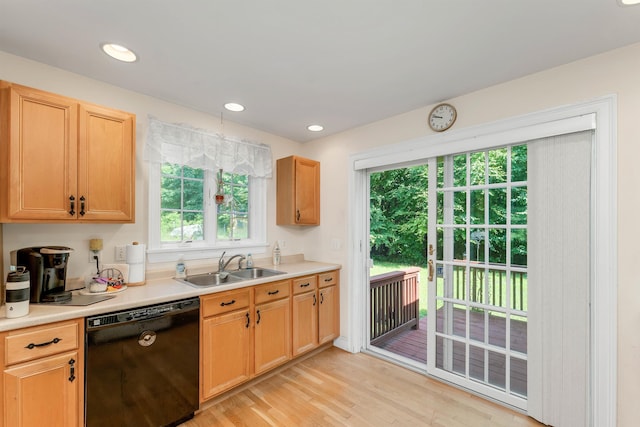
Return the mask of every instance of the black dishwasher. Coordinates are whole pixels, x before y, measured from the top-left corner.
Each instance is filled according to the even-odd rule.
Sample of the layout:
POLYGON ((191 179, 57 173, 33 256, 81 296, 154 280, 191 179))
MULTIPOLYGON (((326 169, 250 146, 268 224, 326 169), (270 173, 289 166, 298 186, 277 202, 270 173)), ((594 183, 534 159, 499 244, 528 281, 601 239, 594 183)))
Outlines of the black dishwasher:
POLYGON ((188 299, 90 317, 86 318, 86 365, 85 382, 86 426, 136 426, 173 426, 192 418, 199 405, 198 379, 199 370, 199 298, 188 299))

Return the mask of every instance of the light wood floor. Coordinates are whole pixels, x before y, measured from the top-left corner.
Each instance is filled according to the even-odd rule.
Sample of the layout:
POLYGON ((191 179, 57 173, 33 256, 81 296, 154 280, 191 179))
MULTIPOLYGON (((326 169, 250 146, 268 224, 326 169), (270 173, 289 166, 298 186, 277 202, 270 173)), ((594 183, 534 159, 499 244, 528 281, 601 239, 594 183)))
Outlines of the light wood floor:
POLYGON ((266 379, 220 401, 199 413, 181 427, 246 426, 386 426, 499 427, 542 426, 531 418, 403 368, 365 354, 352 354, 333 347, 286 368, 266 379))

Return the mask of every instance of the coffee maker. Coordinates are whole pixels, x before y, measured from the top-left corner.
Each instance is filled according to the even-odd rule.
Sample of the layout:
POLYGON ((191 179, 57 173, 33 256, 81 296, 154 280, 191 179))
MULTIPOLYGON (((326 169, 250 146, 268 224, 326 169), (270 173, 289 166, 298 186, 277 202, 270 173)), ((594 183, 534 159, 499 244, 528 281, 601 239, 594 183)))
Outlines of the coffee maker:
POLYGON ((44 246, 40 247, 30 247, 16 250, 11 252, 12 265, 23 266, 30 272, 30 303, 61 302, 71 300, 71 292, 65 290, 68 258, 73 249, 67 247, 57 246, 44 246))

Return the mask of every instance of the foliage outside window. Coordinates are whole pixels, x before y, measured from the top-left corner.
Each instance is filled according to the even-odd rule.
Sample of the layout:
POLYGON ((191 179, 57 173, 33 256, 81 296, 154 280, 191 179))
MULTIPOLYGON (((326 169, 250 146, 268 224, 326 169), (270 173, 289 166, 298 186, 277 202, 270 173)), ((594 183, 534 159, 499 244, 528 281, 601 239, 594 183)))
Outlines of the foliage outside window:
POLYGON ((249 239, 249 181, 248 176, 228 173, 222 173, 218 185, 221 185, 221 190, 224 195, 224 202, 217 205, 217 237, 218 241, 229 241, 249 239))

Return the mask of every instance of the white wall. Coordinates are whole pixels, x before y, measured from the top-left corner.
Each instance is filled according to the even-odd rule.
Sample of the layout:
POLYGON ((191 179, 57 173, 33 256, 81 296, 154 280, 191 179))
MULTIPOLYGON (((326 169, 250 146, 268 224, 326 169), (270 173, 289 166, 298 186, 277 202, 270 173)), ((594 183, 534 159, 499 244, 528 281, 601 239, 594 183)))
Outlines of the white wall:
MULTIPOLYGON (((618 426, 633 426, 640 417, 640 406, 636 402, 640 395, 640 334, 635 331, 640 325, 640 287, 638 282, 636 242, 640 240, 635 217, 640 208, 637 186, 640 182, 640 125, 640 43, 479 91, 450 100, 458 109, 457 129, 587 100, 609 94, 618 94, 618 267, 619 281, 610 285, 618 287, 618 356, 618 426)), ((297 153, 321 161, 321 226, 304 229, 275 226, 275 190, 272 182, 269 188, 269 240, 286 239, 289 253, 304 252, 307 259, 341 263, 344 267, 342 274, 342 332, 346 333, 346 291, 349 266, 347 262, 347 201, 348 157, 353 153, 422 136, 430 132, 425 119, 431 105, 365 126, 302 145, 248 128, 226 123, 225 132, 251 138, 272 145, 274 159, 297 153)), ((40 243, 85 247, 90 237, 98 234, 105 239, 105 246, 126 243, 132 240, 146 241, 146 172, 141 160, 146 114, 151 113, 164 120, 188 122, 196 126, 217 129, 219 119, 110 86, 0 52, 0 78, 133 112, 138 115, 137 194, 136 225, 61 226, 4 224, 4 256, 10 249, 40 243)), ((88 256, 83 253, 81 263, 88 256)))
MULTIPOLYGON (((637 268, 639 252, 637 246, 640 236, 636 217, 640 211, 640 198, 638 190, 640 183, 640 77, 640 43, 472 93, 448 101, 457 106, 458 116, 454 129, 483 124, 529 113, 580 102, 611 94, 617 94, 618 114, 618 283, 610 283, 611 287, 618 287, 618 426, 634 426, 640 418, 640 406, 636 402, 640 396, 640 335, 637 331, 640 326, 640 274, 637 268)), ((330 239, 334 236, 346 242, 348 223, 346 215, 347 199, 348 157, 354 153, 423 136, 429 133, 426 118, 432 106, 419 109, 316 141, 305 146, 305 155, 320 161, 322 165, 321 186, 322 190, 321 227, 311 230, 309 237, 317 243, 309 246, 306 255, 311 258, 339 260, 347 259, 347 247, 335 251, 330 248, 330 239)), ((342 295, 342 332, 346 332, 345 291, 342 295)), ((341 275, 343 290, 346 285, 350 266, 345 263, 341 275)))

